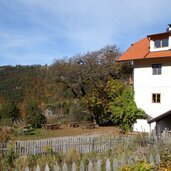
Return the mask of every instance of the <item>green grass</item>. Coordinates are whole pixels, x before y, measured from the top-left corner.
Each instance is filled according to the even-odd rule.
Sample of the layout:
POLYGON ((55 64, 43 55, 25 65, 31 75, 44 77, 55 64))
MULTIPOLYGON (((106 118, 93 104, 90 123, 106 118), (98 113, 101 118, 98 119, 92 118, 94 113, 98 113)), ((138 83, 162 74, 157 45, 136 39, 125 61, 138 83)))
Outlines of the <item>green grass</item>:
POLYGON ((22 140, 35 139, 40 139, 53 137, 57 137, 58 135, 56 131, 54 130, 37 129, 33 129, 29 134, 25 135, 21 135, 14 137, 14 138, 22 140))

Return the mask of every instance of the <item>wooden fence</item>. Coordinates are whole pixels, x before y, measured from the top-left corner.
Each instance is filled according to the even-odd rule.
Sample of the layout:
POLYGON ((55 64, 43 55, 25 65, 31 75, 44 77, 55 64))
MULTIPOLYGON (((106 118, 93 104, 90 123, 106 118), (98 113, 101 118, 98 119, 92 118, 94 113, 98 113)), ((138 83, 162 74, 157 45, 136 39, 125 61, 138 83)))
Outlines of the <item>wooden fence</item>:
MULTIPOLYGON (((38 165, 36 167, 30 168, 27 165, 24 169, 24 171, 32 171, 30 170, 37 171, 42 171, 40 170, 49 171, 67 171, 69 170, 74 171, 78 170, 83 171, 103 171, 101 170, 110 171, 119 171, 120 168, 126 166, 126 165, 130 166, 134 166, 138 160, 139 160, 137 156, 133 156, 135 157, 131 157, 127 160, 125 160, 124 156, 122 159, 118 160, 117 159, 111 160, 108 159, 104 162, 100 160, 95 161, 89 160, 88 164, 85 164, 82 160, 79 165, 76 165, 75 161, 74 163, 73 161, 72 165, 67 165, 67 163, 65 163, 61 166, 60 166, 56 163, 53 167, 49 167, 49 166, 47 163, 43 168, 38 165)), ((143 160, 147 160, 149 164, 150 163, 154 163, 158 165, 160 164, 160 155, 158 154, 156 154, 154 158, 151 154, 149 157, 149 158, 143 160)), ((19 171, 21 170, 16 168, 15 171, 19 171)))
MULTIPOLYGON (((82 153, 88 153, 93 151, 96 152, 106 152, 118 144, 122 144, 123 146, 124 147, 131 143, 135 142, 136 140, 138 144, 138 140, 132 137, 113 137, 107 138, 102 136, 96 135, 98 136, 89 136, 71 137, 59 138, 55 138, 40 140, 33 140, 21 141, 11 142, 12 145, 15 152, 16 152, 20 155, 27 155, 34 154, 32 155, 39 154, 45 154, 49 151, 51 151, 55 153, 59 152, 66 153, 69 149, 73 148, 79 152, 82 153)), ((6 144, 0 144, 0 153, 6 153, 8 149, 8 147, 10 143, 6 144)), ((143 142, 147 141, 144 138, 143 142)))

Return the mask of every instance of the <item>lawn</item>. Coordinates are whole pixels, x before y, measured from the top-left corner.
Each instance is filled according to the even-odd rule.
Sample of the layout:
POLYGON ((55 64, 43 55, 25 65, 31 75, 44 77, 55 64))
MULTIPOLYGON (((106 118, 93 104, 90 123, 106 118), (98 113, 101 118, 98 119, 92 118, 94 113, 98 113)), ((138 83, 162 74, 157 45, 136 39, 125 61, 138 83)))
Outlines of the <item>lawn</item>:
POLYGON ((21 140, 38 139, 42 139, 56 137, 74 136, 83 135, 101 134, 107 134, 116 135, 120 133, 120 132, 119 128, 114 127, 110 126, 106 127, 101 127, 93 129, 83 129, 79 127, 78 128, 74 128, 62 126, 61 129, 55 130, 47 130, 42 128, 40 129, 35 129, 27 135, 22 135, 14 136, 13 138, 17 140, 21 140))

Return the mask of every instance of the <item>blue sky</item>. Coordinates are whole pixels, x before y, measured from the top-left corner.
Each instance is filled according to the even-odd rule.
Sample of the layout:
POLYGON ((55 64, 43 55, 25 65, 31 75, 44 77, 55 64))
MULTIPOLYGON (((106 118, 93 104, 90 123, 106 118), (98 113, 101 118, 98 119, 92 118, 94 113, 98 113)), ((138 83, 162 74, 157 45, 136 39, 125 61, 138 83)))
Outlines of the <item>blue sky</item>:
POLYGON ((0 65, 12 65, 51 64, 54 59, 70 57, 77 54, 99 49, 107 45, 116 45, 123 52, 133 43, 149 34, 163 32, 166 30, 167 25, 171 23, 171 0, 0 0, 0 65))

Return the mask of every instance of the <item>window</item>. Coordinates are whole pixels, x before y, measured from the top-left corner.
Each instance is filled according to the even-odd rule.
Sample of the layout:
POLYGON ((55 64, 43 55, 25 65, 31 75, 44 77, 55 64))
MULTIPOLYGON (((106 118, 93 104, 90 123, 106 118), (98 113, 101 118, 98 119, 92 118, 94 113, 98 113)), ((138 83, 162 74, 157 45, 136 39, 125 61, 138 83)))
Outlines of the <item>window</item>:
POLYGON ((157 48, 168 47, 168 39, 162 39, 160 40, 155 40, 154 43, 154 47, 157 48))
POLYGON ((158 93, 154 93, 156 94, 152 94, 152 103, 160 103, 161 101, 161 95, 158 93))
POLYGON ((155 75, 161 75, 161 73, 162 65, 160 64, 152 64, 152 74, 155 75))

